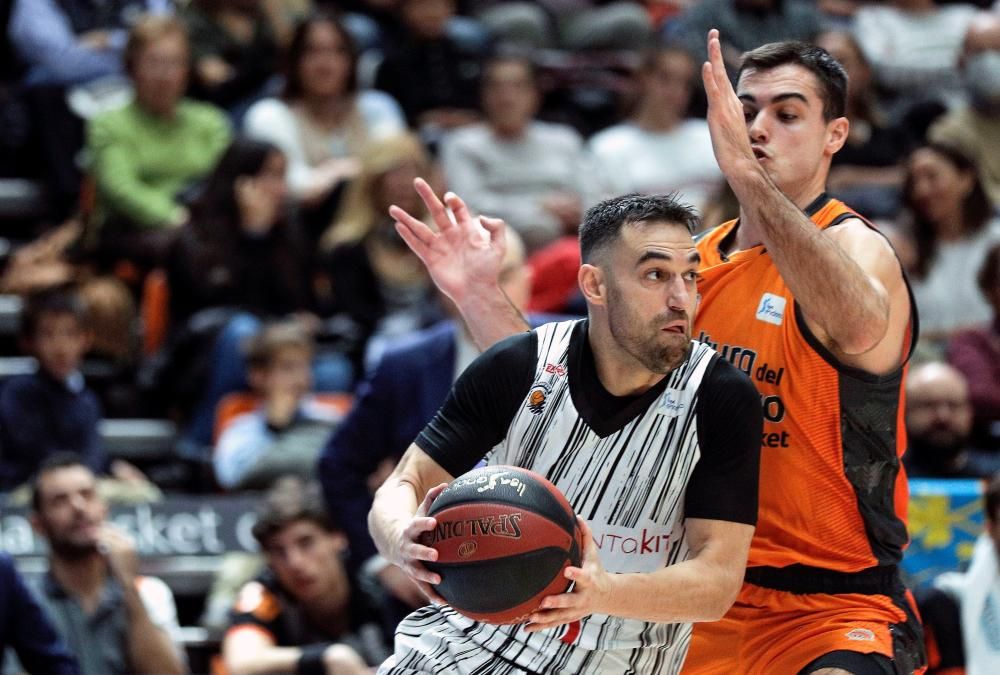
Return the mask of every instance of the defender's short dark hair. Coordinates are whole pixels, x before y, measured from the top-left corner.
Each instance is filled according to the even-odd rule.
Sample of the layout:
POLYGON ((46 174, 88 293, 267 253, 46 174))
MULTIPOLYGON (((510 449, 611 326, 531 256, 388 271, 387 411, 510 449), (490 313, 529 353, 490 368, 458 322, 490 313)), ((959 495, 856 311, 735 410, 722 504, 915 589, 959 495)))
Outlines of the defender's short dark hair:
POLYGON ((770 70, 788 64, 801 66, 815 75, 820 85, 820 92, 823 102, 823 115, 827 122, 845 115, 847 99, 847 75, 842 65, 824 49, 815 45, 797 41, 785 41, 767 44, 745 53, 742 58, 737 79, 747 70, 758 72, 770 70))
POLYGON ((53 454, 43 460, 32 482, 32 490, 31 501, 32 507, 35 512, 39 512, 41 508, 40 481, 43 476, 53 471, 67 468, 80 466, 89 469, 78 454, 67 451, 61 451, 53 454))
POLYGON ((339 530, 326 510, 318 484, 313 481, 308 482, 291 475, 278 478, 267 493, 258 514, 258 518, 251 531, 261 548, 266 549, 270 538, 294 523, 305 520, 314 523, 326 531, 331 532, 339 530))
POLYGON ((686 228, 692 234, 698 229, 699 220, 696 210, 691 206, 678 201, 675 194, 667 195, 651 195, 629 194, 604 200, 587 210, 579 230, 579 234, 582 262, 589 263, 596 252, 604 248, 616 239, 624 226, 632 224, 658 222, 676 224, 686 228))
POLYGON ((21 316, 20 333, 22 337, 29 340, 34 338, 42 316, 48 314, 67 314, 72 316, 82 328, 87 325, 87 310, 84 301, 74 287, 68 286, 61 286, 34 293, 26 298, 21 316))

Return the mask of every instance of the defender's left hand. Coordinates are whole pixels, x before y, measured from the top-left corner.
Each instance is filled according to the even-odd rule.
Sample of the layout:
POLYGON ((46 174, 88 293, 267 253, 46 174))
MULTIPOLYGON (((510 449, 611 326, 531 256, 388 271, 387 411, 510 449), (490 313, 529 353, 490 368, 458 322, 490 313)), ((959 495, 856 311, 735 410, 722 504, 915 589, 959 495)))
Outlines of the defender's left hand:
POLYGON ((730 183, 748 168, 759 167, 751 146, 743 106, 729 79, 723 59, 718 29, 711 29, 707 35, 708 59, 702 66, 702 78, 708 101, 707 120, 715 156, 721 170, 730 183))
POLYGON ((576 583, 570 592, 546 597, 538 609, 531 615, 525 628, 526 632, 535 632, 573 622, 594 613, 606 613, 606 609, 613 592, 613 575, 604 570, 591 530, 584 520, 578 516, 577 519, 583 535, 583 559, 580 567, 568 567, 564 573, 567 579, 576 583))

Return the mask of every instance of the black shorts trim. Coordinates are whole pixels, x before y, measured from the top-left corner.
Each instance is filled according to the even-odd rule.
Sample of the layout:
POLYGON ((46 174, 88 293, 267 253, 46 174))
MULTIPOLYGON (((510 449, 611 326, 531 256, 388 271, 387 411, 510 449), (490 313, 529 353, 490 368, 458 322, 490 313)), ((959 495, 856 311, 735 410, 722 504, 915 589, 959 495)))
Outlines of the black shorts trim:
POLYGON ((781 568, 758 566, 746 568, 745 577, 746 582, 769 589, 799 594, 857 594, 894 596, 901 593, 904 589, 898 569, 895 565, 878 566, 855 572, 842 572, 798 564, 781 568))
POLYGON ((798 675, 806 675, 825 668, 837 668, 845 670, 854 675, 897 675, 897 672, 891 660, 883 655, 876 653, 864 653, 845 650, 838 650, 826 654, 815 660, 800 671, 798 675))

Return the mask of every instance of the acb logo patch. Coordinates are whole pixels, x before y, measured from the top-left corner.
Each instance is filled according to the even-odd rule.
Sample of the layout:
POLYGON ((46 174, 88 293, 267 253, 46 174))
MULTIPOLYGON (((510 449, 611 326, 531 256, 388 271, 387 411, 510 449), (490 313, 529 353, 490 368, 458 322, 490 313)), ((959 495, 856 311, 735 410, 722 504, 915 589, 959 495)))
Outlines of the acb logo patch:
POLYGON ((537 415, 542 413, 549 398, 551 391, 551 387, 545 383, 536 383, 529 392, 526 406, 530 412, 537 415))

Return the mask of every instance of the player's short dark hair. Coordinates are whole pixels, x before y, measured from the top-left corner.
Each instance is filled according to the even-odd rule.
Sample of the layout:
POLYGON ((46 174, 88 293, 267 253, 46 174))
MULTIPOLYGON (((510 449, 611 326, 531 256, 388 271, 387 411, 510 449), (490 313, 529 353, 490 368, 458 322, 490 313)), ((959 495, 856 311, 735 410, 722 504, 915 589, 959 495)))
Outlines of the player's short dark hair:
POLYGON ((266 495, 258 512, 258 518, 251 531, 254 537, 262 548, 266 549, 271 538, 289 526, 300 521, 310 521, 329 533, 339 530, 326 509, 318 484, 314 481, 307 481, 295 476, 284 476, 276 480, 266 495))
POLYGON ((42 315, 71 315, 77 322, 81 328, 87 326, 87 311, 85 303, 75 288, 68 286, 62 286, 51 289, 47 289, 30 295, 25 299, 20 321, 20 333, 23 339, 34 340, 42 315))
POLYGON ((991 293, 996 289, 1000 288, 1000 243, 992 246, 988 251, 978 272, 977 281, 980 289, 984 295, 991 293))
POLYGON ((67 451, 61 451, 53 454, 43 460, 36 473, 32 482, 31 499, 32 508, 35 512, 39 512, 41 508, 41 504, 40 483, 43 476, 54 471, 77 466, 89 469, 78 454, 67 451))
POLYGON ((847 87, 848 77, 842 65, 824 49, 815 45, 797 41, 783 41, 767 44, 745 53, 742 58, 738 74, 738 78, 747 70, 758 72, 770 70, 785 65, 791 64, 800 66, 811 72, 819 80, 824 119, 828 122, 845 115, 847 100, 847 87))
POLYGON ((651 195, 629 194, 604 200, 587 210, 579 230, 579 236, 582 262, 587 263, 591 261, 595 253, 605 248, 617 238, 624 226, 642 223, 673 223, 686 228, 692 234, 698 229, 699 220, 696 210, 692 206, 679 202, 674 194, 668 195, 651 195))
POLYGON ((986 518, 994 522, 1000 521, 1000 472, 996 472, 989 481, 986 487, 984 497, 984 506, 986 518))

